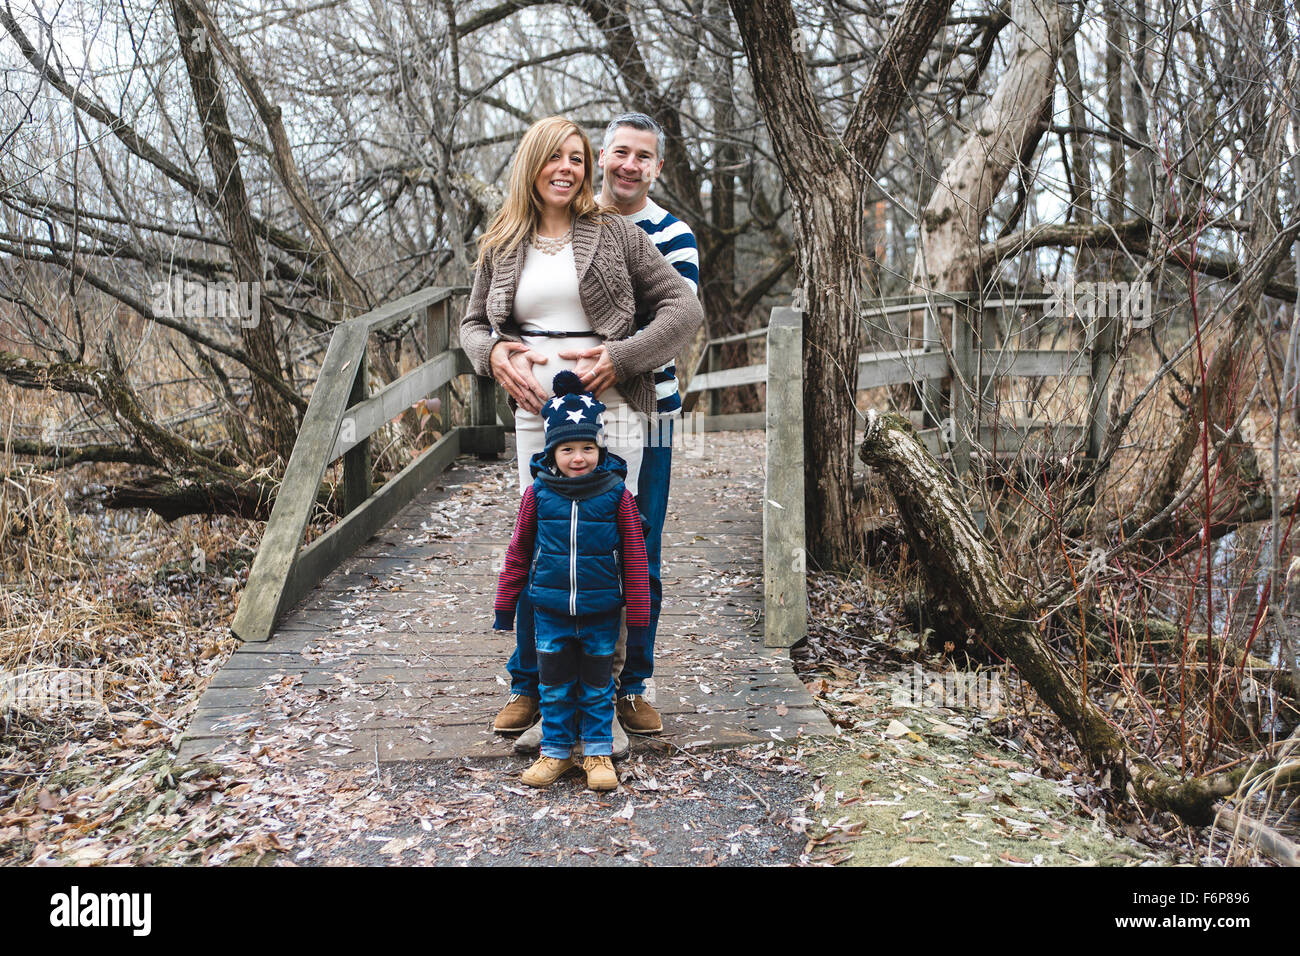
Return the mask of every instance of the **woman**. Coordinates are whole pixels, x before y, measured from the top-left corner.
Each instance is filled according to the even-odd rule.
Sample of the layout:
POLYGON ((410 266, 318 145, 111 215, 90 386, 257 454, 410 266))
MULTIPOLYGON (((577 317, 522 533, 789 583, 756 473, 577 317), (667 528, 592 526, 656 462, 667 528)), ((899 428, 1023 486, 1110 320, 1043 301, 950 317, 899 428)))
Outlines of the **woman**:
MULTIPOLYGON (((698 298, 637 225, 598 205, 593 186, 594 157, 590 141, 576 125, 562 117, 551 117, 534 124, 523 137, 514 158, 506 201, 482 237, 474 284, 460 330, 460 343, 477 373, 494 377, 519 405, 515 416, 517 459, 521 492, 532 483, 530 458, 545 447, 540 405, 551 397, 549 382, 565 367, 578 372, 584 387, 605 404, 606 445, 627 462, 627 488, 636 495, 645 425, 657 406, 652 371, 679 355, 704 318, 698 298), (652 316, 638 331, 637 315, 652 316)), ((537 668, 531 609, 521 604, 516 621, 517 646, 508 666, 512 677, 511 698, 493 725, 498 732, 525 730, 538 715, 537 668)))

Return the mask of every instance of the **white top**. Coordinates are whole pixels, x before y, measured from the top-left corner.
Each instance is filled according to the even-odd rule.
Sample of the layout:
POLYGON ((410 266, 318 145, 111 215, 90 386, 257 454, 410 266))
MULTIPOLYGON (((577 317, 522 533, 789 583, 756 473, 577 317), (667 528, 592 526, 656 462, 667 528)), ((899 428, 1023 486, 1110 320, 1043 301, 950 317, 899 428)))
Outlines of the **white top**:
POLYGON ((557 254, 549 255, 538 250, 529 241, 517 285, 514 302, 514 317, 524 334, 530 330, 583 332, 594 334, 594 329, 581 304, 572 243, 567 243, 557 254))

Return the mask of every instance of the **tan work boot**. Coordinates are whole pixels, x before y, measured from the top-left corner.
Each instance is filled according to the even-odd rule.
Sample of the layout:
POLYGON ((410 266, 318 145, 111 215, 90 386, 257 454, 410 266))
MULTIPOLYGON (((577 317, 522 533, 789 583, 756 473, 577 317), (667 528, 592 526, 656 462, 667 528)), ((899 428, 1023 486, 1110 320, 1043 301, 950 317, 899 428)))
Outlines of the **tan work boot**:
POLYGON ((628 732, 645 735, 661 733, 663 729, 662 719, 654 707, 641 695, 629 695, 618 699, 616 705, 617 718, 628 732))
POLYGON ((540 788, 548 787, 569 770, 576 766, 576 761, 571 757, 564 759, 542 756, 529 768, 523 772, 521 779, 525 784, 540 788))
POLYGON ((587 788, 596 791, 607 791, 616 789, 618 785, 618 779, 610 756, 591 756, 585 758, 583 762, 583 768, 586 774, 587 788))
POLYGON ((525 730, 537 720, 540 714, 539 702, 537 698, 511 693, 508 703, 500 710, 493 723, 493 731, 499 733, 517 733, 525 730))

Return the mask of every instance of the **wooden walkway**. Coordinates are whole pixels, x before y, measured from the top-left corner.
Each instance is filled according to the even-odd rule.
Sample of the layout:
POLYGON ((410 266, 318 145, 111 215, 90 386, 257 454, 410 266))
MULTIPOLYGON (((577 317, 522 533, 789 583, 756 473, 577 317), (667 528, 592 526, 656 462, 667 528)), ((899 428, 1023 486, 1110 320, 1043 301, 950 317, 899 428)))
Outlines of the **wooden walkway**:
MULTIPOLYGON (((508 693, 505 662, 513 649, 513 634, 491 631, 492 594, 519 501, 512 448, 496 462, 459 458, 282 619, 270 642, 242 644, 204 692, 182 746, 183 757, 215 752, 226 741, 244 746, 270 736, 289 741, 305 761, 334 765, 511 754, 511 739, 492 734, 488 724, 508 693)), ((728 747, 834 731, 794 673, 785 650, 764 647, 762 539, 764 436, 763 432, 710 432, 694 447, 675 451, 669 518, 664 532, 664 604, 656 650, 655 703, 665 717, 665 733, 657 738, 634 738, 633 747, 728 747)))

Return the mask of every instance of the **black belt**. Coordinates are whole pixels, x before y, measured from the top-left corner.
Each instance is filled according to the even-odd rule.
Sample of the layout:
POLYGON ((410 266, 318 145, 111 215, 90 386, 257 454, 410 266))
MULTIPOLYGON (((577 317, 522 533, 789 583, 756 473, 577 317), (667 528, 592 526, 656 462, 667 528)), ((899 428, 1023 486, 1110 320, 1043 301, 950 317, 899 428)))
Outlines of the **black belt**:
POLYGON ((554 337, 558 338, 577 337, 593 337, 602 338, 604 337, 593 331, 527 331, 521 330, 520 335, 524 337, 554 337))

